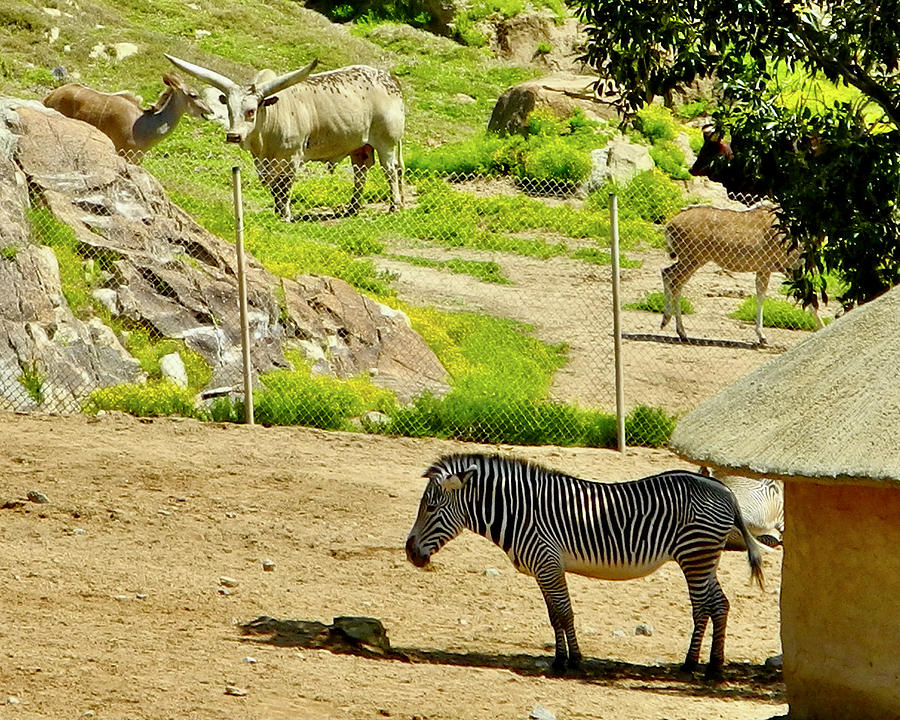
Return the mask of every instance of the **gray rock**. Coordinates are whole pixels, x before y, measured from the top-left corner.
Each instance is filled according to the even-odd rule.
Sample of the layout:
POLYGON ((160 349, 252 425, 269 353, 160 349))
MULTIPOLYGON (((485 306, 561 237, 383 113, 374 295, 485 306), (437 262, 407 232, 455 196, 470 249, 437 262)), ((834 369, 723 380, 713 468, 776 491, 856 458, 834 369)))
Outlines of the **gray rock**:
POLYGON ((766 668, 774 670, 781 670, 783 667, 783 654, 778 654, 770 657, 765 660, 764 665, 766 668))
POLYGON ((108 310, 112 316, 117 316, 119 313, 118 296, 115 290, 108 288, 98 288, 91 292, 92 297, 108 310))
POLYGON ((170 353, 160 358, 159 363, 162 377, 170 380, 179 387, 183 388, 187 388, 188 384, 188 378, 184 363, 179 353, 170 353))
POLYGON ((653 169, 655 165, 646 146, 634 144, 621 137, 610 140, 607 145, 591 152, 592 168, 590 176, 581 189, 581 193, 587 194, 601 188, 607 181, 611 180, 624 185, 631 181, 638 173, 653 169))
POLYGON ((533 708, 529 714, 529 719, 538 720, 556 720, 556 715, 551 711, 542 705, 537 703, 533 708))
POLYGON ((41 504, 50 502, 49 498, 43 493, 39 491, 35 490, 29 490, 26 496, 28 500, 32 502, 41 504))
POLYGON ((226 685, 224 691, 226 695, 229 695, 242 697, 247 695, 247 691, 243 689, 236 686, 230 685, 226 685))
POLYGON ((652 636, 653 632, 653 629, 651 625, 646 623, 640 623, 635 627, 634 632, 635 635, 646 636, 652 636))
POLYGON ((262 564, 263 570, 267 572, 273 572, 276 568, 276 564, 274 561, 267 559, 263 559, 262 564))
POLYGON ((233 588, 239 586, 239 581, 235 579, 228 576, 220 576, 218 580, 220 585, 229 588, 233 588))
POLYGON ((486 568, 484 572, 485 576, 492 577, 497 577, 501 574, 499 570, 495 568, 486 568))

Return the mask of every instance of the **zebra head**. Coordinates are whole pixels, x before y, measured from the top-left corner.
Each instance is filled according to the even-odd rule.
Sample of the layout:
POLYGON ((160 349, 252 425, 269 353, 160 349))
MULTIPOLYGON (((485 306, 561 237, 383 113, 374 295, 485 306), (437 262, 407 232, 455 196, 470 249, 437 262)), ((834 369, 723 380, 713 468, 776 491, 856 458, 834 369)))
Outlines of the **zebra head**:
POLYGON ((407 559, 417 567, 423 567, 440 548, 459 534, 465 525, 465 517, 462 507, 461 491, 476 473, 477 467, 469 463, 462 464, 460 456, 452 456, 442 459, 430 467, 422 476, 429 479, 420 502, 417 516, 406 542, 407 559))

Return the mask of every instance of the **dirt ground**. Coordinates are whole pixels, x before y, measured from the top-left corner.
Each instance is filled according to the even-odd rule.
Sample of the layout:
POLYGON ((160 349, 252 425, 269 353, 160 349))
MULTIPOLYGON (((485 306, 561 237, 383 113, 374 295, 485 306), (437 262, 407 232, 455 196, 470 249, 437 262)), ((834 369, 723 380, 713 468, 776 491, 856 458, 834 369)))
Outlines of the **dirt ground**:
MULTIPOLYGON (((516 573, 500 549, 468 532, 437 554, 430 572, 407 563, 402 547, 424 485, 420 472, 441 453, 472 448, 458 443, 279 428, 218 425, 168 419, 147 421, 111 414, 97 419, 0 414, 0 716, 7 718, 222 718, 382 718, 442 720, 525 719, 540 704, 559 719, 602 718, 609 720, 761 720, 785 712, 783 683, 762 664, 780 650, 778 602, 781 551, 765 553, 766 591, 751 586, 745 554, 725 553, 719 576, 731 603, 726 648, 726 682, 719 685, 675 681, 673 674, 687 647, 691 616, 684 581, 674 563, 639 581, 606 582, 569 576, 577 626, 586 660, 584 669, 559 678, 546 675, 553 637, 535 580, 516 573), (267 636, 242 636, 237 626, 260 615, 330 623, 336 616, 361 615, 380 619, 401 659, 271 643, 267 636), (46 494, 47 504, 28 500, 29 490, 46 494), (652 626, 651 636, 634 634, 639 622, 652 626), (228 589, 219 582, 224 575, 238 582, 228 589), (226 695, 226 686, 236 686, 245 695, 226 695)), ((591 479, 622 480, 684 464, 661 450, 611 451, 547 447, 502 449, 591 479)))

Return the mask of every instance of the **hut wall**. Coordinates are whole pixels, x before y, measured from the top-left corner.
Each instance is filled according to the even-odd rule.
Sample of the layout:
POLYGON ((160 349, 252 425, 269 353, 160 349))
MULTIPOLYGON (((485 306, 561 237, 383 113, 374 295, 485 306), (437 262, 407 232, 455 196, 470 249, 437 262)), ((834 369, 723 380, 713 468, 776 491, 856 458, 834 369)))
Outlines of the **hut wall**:
POLYGON ((791 720, 900 720, 900 489, 845 485, 839 486, 790 481, 785 483, 785 510, 786 518, 781 605, 784 672, 791 720))

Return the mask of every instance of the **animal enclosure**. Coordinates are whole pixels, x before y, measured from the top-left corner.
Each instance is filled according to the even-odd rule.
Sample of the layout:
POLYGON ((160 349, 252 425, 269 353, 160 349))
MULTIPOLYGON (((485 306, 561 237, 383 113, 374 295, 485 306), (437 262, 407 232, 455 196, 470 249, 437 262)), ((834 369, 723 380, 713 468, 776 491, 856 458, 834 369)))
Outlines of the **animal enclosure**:
MULTIPOLYGON (((243 179, 243 230, 250 261, 250 322, 257 422, 408 435, 433 435, 473 441, 613 446, 616 437, 608 186, 587 194, 560 182, 438 174, 407 169, 403 178, 406 206, 390 213, 392 192, 378 167, 368 175, 357 212, 345 212, 355 190, 350 165, 305 167, 291 189, 291 223, 273 213, 271 196, 244 152, 230 145, 204 156, 174 144, 146 156, 140 169, 116 159, 103 159, 103 181, 84 170, 87 144, 56 153, 52 175, 26 165, 39 201, 22 208, 24 238, 3 248, 1 262, 13 266, 35 256, 56 261, 55 309, 21 319, 29 329, 18 335, 0 364, 0 406, 11 410, 69 412, 119 410, 140 414, 176 414, 220 420, 242 419, 231 169, 239 166, 243 179)), ((663 194, 653 172, 648 179, 618 189, 626 430, 629 444, 662 445, 676 417, 816 328, 806 314, 778 297, 777 274, 762 310, 768 343, 760 345, 753 330, 755 290, 752 272, 733 272, 710 263, 698 268, 680 289, 695 311, 684 310, 685 338, 659 327, 663 312, 661 269, 671 264, 663 233, 665 222, 696 199, 690 184, 667 183, 663 194)))

